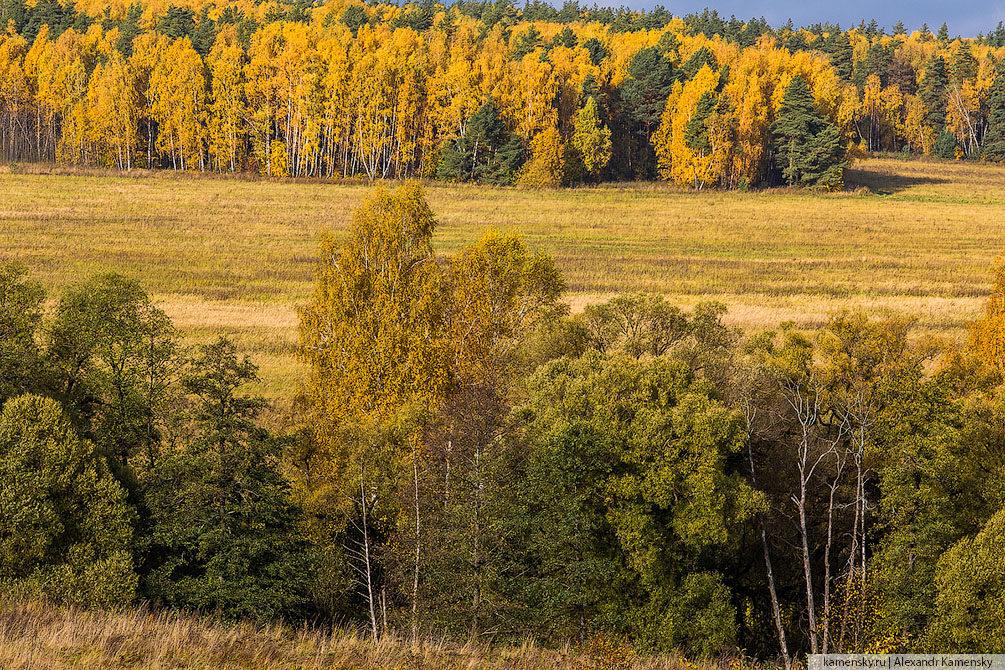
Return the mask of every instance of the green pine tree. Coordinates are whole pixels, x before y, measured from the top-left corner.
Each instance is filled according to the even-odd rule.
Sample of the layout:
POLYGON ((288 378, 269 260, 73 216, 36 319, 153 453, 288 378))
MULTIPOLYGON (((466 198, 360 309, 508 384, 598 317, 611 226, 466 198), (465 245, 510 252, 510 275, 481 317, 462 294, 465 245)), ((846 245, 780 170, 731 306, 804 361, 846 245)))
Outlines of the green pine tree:
POLYGON ((951 62, 948 69, 948 73, 950 82, 961 87, 964 81, 976 79, 978 63, 972 54, 969 46, 961 44, 955 51, 951 62))
POLYGON ((780 169, 783 180, 790 185, 817 186, 827 188, 837 188, 842 184, 845 165, 840 134, 834 126, 817 114, 813 97, 803 77, 795 76, 786 91, 778 117, 771 127, 776 164, 780 169))
POLYGON ((823 46, 823 50, 830 55, 832 66, 840 78, 846 81, 851 81, 853 70, 853 48, 847 35, 838 28, 831 32, 828 36, 823 46))
POLYGON ((983 155, 985 160, 1000 162, 1005 161, 1005 60, 998 64, 995 78, 990 93, 988 103, 988 128, 984 138, 983 155))
POLYGON ((713 71, 718 69, 718 63, 713 53, 707 47, 703 46, 681 65, 680 70, 685 80, 689 80, 694 77, 697 73, 704 65, 708 65, 713 71))
POLYGON ((591 37, 583 42, 580 46, 588 52, 592 65, 599 65, 602 60, 610 55, 606 47, 595 37, 591 37))
POLYGON ((170 5, 163 16, 157 21, 157 31, 172 39, 177 39, 185 37, 191 37, 195 29, 195 16, 193 10, 173 5, 170 5))
POLYGON ((192 43, 193 47, 200 55, 204 57, 209 54, 215 41, 217 32, 215 23, 209 16, 209 6, 204 6, 199 16, 197 27, 192 35, 192 43))
POLYGON ((238 357, 234 344, 222 337, 217 342, 202 346, 182 384, 195 399, 194 421, 198 436, 184 449, 172 451, 159 462, 148 478, 146 500, 151 516, 151 540, 145 584, 148 595, 175 607, 215 611, 228 617, 270 620, 294 613, 303 602, 306 591, 304 545, 297 537, 298 510, 291 504, 288 485, 276 468, 280 444, 254 422, 265 400, 240 394, 241 386, 257 381, 256 365, 238 357))
POLYGON ((129 6, 125 19, 119 25, 119 36, 115 46, 118 51, 127 58, 131 56, 133 51, 133 41, 141 32, 139 22, 142 17, 143 9, 142 4, 135 2, 129 6))
POLYGON ((939 56, 933 55, 926 64, 923 75, 920 81, 918 94, 928 111, 926 121, 937 133, 942 131, 945 125, 948 79, 945 61, 939 56))
POLYGON ((471 181, 496 184, 512 184, 515 175, 525 160, 524 146, 519 138, 511 137, 506 131, 494 102, 490 100, 485 103, 470 117, 462 134, 455 140, 446 142, 441 150, 441 162, 436 173, 439 179, 450 181, 471 181))
POLYGON ((715 93, 707 91, 699 98, 692 116, 685 127, 685 142, 691 149, 704 155, 712 150, 708 134, 707 120, 716 107, 718 102, 715 93))
POLYGON ((578 38, 569 26, 565 26, 559 33, 557 33, 552 42, 553 46, 563 46, 569 48, 575 48, 578 42, 578 38))

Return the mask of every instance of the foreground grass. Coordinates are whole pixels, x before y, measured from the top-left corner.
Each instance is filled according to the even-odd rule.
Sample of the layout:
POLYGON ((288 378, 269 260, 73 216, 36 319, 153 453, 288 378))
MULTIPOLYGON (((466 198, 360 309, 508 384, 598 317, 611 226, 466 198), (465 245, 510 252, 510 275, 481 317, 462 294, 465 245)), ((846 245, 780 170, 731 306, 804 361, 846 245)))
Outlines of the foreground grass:
MULTIPOLYGON (((186 616, 139 609, 108 613, 56 607, 33 601, 0 600, 0 666, 6 670, 131 669, 156 670, 476 670, 530 669, 555 670, 701 670, 681 657, 639 657, 614 642, 593 643, 583 650, 569 649, 549 650, 530 643, 519 646, 490 648, 476 645, 456 645, 441 641, 426 641, 415 645, 388 636, 376 644, 356 634, 341 632, 330 633, 303 629, 215 624, 186 616)), ((705 664, 703 670, 724 670, 737 667, 737 661, 705 664)))
MULTIPOLYGON (((806 328, 821 325, 837 310, 860 307, 873 311, 911 312, 927 329, 957 337, 976 314, 989 284, 989 267, 1005 240, 1005 167, 948 162, 871 160, 857 164, 848 177, 850 192, 823 194, 785 190, 693 193, 658 184, 618 185, 537 193, 508 188, 427 185, 427 194, 440 223, 434 243, 439 254, 451 254, 492 228, 520 231, 531 248, 551 252, 566 276, 574 309, 619 292, 654 291, 667 294, 684 306, 713 297, 729 305, 731 322, 745 328, 770 327, 789 319, 806 328)), ((370 185, 277 181, 151 173, 123 176, 95 173, 35 174, 5 167, 0 179, 0 259, 19 258, 53 291, 94 271, 117 271, 140 279, 186 334, 196 341, 227 332, 261 365, 267 395, 288 398, 301 373, 293 355, 296 339, 296 306, 308 298, 320 230, 346 231, 352 210, 369 191, 370 185)))

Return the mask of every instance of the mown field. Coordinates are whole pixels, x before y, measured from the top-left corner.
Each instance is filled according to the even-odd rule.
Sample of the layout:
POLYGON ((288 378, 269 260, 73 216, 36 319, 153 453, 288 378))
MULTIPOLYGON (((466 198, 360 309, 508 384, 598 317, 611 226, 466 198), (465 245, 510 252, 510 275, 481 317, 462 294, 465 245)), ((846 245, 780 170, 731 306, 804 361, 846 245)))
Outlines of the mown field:
MULTIPOLYGON (((566 276, 574 309, 618 292, 653 291, 668 294, 685 306, 712 297, 729 305, 729 321, 747 329, 772 326, 789 319, 804 327, 820 325, 834 312, 851 307, 914 313, 924 328, 958 338, 977 312, 990 283, 989 267, 1005 242, 1005 167, 959 163, 873 159, 858 163, 848 174, 849 190, 835 195, 782 190, 696 193, 650 184, 582 188, 540 193, 507 188, 427 184, 427 195, 440 222, 434 243, 439 254, 451 254, 490 228, 519 231, 530 247, 552 253, 566 276)), ((365 185, 207 177, 159 172, 126 176, 10 166, 0 173, 0 259, 22 259, 52 292, 93 272, 116 271, 140 279, 192 342, 229 332, 261 366, 266 394, 287 398, 301 373, 294 356, 298 305, 309 296, 319 230, 346 231, 352 210, 372 187, 365 185)))

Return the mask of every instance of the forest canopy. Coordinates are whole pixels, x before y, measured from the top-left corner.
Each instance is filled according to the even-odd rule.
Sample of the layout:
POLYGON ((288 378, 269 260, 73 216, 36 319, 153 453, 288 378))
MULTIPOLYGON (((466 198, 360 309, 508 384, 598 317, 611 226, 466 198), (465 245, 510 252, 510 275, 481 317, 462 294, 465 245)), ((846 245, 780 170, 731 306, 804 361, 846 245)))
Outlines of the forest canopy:
POLYGON ((1000 25, 975 38, 951 38, 944 26, 936 36, 925 26, 909 34, 900 23, 889 32, 872 22, 847 29, 832 25, 770 27, 762 20, 725 19, 710 11, 676 18, 661 7, 645 12, 564 4, 461 1, 451 5, 336 2, 118 3, 0 0, 0 156, 3 160, 207 171, 251 171, 278 177, 431 178, 540 187, 588 181, 666 179, 685 186, 731 188, 785 183, 840 188, 844 162, 866 150, 1002 161, 1005 126, 1005 29, 1000 25), (783 100, 795 77, 806 83, 805 109, 796 113, 783 100), (820 119, 814 133, 784 134, 797 120, 784 118, 789 112, 820 119), (820 166, 794 174, 786 156, 815 155, 820 166))

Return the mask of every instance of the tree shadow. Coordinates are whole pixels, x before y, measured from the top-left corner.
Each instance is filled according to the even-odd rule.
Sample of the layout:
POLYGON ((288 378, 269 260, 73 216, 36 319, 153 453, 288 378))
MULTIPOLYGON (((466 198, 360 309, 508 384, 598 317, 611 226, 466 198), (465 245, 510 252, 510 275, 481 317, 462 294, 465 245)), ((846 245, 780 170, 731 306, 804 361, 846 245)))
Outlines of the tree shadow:
POLYGON ((919 185, 948 183, 950 180, 938 177, 924 176, 908 176, 900 174, 862 169, 846 169, 845 174, 845 182, 847 187, 853 190, 860 187, 865 187, 874 193, 881 195, 888 195, 900 192, 919 185))

